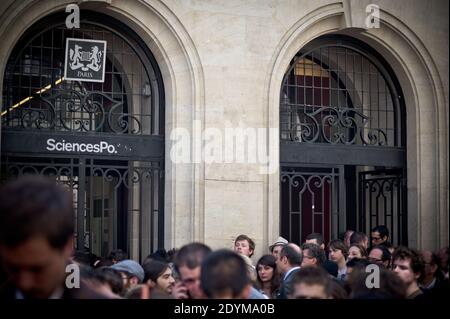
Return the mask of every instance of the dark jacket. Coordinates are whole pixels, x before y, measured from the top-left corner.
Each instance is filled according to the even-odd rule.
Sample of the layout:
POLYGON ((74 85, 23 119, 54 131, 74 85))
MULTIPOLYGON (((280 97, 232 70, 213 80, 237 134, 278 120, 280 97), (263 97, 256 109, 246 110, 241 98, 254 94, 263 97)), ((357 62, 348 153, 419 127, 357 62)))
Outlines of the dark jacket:
POLYGON ((286 299, 288 298, 288 294, 290 294, 291 290, 292 283, 295 273, 299 271, 300 269, 301 268, 297 268, 289 273, 289 274, 283 281, 280 287, 277 297, 277 299, 286 299))

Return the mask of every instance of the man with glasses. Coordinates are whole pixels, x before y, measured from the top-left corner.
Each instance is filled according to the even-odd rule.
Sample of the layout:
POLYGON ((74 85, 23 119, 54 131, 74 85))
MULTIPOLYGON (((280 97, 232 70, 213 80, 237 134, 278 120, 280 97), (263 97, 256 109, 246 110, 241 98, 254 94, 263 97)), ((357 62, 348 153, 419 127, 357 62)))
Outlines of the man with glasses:
POLYGON ((302 252, 303 250, 302 261, 301 266, 304 267, 311 266, 315 267, 322 266, 326 259, 325 252, 321 248, 319 245, 311 243, 306 243, 302 245, 302 252))
POLYGON ((383 225, 379 225, 375 227, 374 227, 371 232, 371 241, 373 246, 378 246, 383 245, 388 242, 389 238, 389 231, 387 227, 383 225))
POLYGON ((139 284, 143 282, 144 276, 144 271, 141 265, 135 261, 130 259, 126 259, 128 260, 123 260, 117 263, 110 267, 110 268, 114 269, 119 272, 120 272, 125 290, 130 290, 139 284))

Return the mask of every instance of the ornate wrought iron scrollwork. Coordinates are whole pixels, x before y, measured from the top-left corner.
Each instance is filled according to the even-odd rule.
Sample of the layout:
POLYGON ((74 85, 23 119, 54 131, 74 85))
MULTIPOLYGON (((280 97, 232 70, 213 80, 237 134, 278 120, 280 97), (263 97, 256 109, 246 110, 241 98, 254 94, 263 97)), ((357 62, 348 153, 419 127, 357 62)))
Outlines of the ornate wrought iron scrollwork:
POLYGON ((324 143, 334 144, 341 144, 350 145, 357 144, 357 136, 361 139, 363 145, 372 145, 383 146, 388 145, 388 140, 386 132, 378 128, 368 128, 371 118, 360 112, 352 108, 344 108, 324 106, 316 108, 311 112, 297 110, 297 107, 292 106, 288 108, 282 108, 282 113, 287 114, 290 118, 290 140, 308 143, 314 143, 321 142, 320 137, 324 143))
POLYGON ((313 175, 305 173, 289 172, 283 171, 280 177, 282 183, 288 185, 290 189, 296 188, 295 192, 299 194, 303 194, 307 190, 311 194, 318 190, 323 188, 326 182, 328 184, 333 184, 334 174, 321 174, 313 175))
POLYGON ((33 98, 30 103, 13 110, 9 110, 7 115, 5 116, 3 125, 7 127, 20 127, 26 129, 48 129, 53 130, 79 132, 96 131, 111 132, 125 134, 143 134, 141 120, 138 115, 124 112, 124 102, 112 98, 107 94, 97 91, 84 92, 71 89, 65 89, 63 90, 58 90, 55 94, 49 95, 42 94, 33 98))

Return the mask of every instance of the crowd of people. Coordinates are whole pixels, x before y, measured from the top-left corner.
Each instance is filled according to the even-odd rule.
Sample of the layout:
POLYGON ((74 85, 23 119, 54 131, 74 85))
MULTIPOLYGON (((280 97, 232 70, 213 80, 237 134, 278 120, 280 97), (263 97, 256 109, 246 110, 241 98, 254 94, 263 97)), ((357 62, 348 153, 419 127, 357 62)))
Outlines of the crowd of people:
POLYGON ((26 177, 6 184, 0 189, 0 258, 2 265, 0 276, 0 299, 55 298, 194 299, 212 298, 217 299, 396 299, 443 298, 449 296, 449 248, 445 247, 436 252, 392 245, 388 228, 383 225, 376 226, 369 234, 348 230, 341 239, 335 239, 326 243, 322 234, 316 233, 309 234, 301 245, 289 242, 281 236, 267 248, 267 254, 255 258, 255 242, 247 235, 236 236, 233 249, 223 249, 213 250, 204 243, 195 242, 168 251, 161 249, 151 254, 141 262, 130 259, 128 253, 122 250, 115 250, 103 258, 84 251, 73 251, 74 230, 73 209, 71 195, 61 187, 47 179, 35 177, 26 177), (74 288, 67 284, 68 279, 67 264, 77 264, 79 270, 80 284, 74 288))

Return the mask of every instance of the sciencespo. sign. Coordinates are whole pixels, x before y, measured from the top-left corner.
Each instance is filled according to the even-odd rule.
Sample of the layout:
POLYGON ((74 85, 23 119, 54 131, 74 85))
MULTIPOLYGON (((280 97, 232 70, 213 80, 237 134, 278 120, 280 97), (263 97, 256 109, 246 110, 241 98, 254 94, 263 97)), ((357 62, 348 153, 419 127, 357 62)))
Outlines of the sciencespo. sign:
POLYGON ((4 130, 1 135, 2 152, 10 153, 47 154, 75 156, 82 155, 110 158, 130 158, 146 160, 150 158, 158 158, 164 155, 164 138, 151 136, 134 136, 125 134, 109 136, 100 136, 92 134, 67 134, 55 132, 40 132, 37 134, 33 131, 26 132, 22 131, 12 131, 4 130))
POLYGON ((47 151, 64 152, 89 153, 102 153, 117 154, 116 146, 110 144, 106 141, 100 141, 97 143, 85 143, 71 142, 67 142, 63 140, 58 141, 53 138, 49 138, 46 142, 47 147, 46 148, 47 151))

